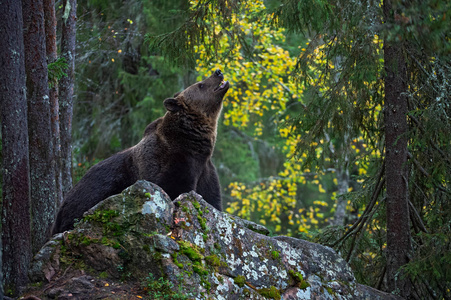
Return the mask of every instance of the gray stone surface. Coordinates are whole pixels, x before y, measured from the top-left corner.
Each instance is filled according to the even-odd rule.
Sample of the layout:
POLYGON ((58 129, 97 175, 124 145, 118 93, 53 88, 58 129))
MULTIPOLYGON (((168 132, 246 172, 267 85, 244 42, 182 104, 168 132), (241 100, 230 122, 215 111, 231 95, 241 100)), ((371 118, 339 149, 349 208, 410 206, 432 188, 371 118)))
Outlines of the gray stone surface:
MULTIPOLYGON (((142 281, 151 274, 155 279, 162 277, 171 282, 176 290, 192 299, 399 299, 394 296, 357 284, 351 270, 344 260, 330 248, 302 240, 283 236, 269 237, 267 229, 260 225, 240 219, 215 209, 194 192, 183 194, 172 202, 163 190, 154 184, 144 181, 140 181, 118 194, 103 201, 86 213, 83 220, 78 223, 74 230, 56 236, 44 246, 33 261, 30 274, 33 281, 42 281, 53 288, 40 289, 38 294, 43 298, 61 298, 77 295, 82 298, 90 293, 99 297, 108 294, 111 299, 126 299, 129 295, 126 288, 118 288, 122 282, 142 287, 142 281), (100 278, 107 278, 119 291, 101 289, 100 278), (77 277, 67 278, 67 270, 77 269, 77 277)), ((144 291, 136 290, 134 295, 144 291)))

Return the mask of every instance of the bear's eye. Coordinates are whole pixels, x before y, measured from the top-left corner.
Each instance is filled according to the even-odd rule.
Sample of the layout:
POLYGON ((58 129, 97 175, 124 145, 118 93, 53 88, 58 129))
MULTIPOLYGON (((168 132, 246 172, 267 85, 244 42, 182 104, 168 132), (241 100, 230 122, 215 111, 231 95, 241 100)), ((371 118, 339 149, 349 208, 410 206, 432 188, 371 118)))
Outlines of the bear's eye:
POLYGON ((199 83, 199 87, 201 90, 204 86, 205 85, 201 83, 200 85, 199 83))

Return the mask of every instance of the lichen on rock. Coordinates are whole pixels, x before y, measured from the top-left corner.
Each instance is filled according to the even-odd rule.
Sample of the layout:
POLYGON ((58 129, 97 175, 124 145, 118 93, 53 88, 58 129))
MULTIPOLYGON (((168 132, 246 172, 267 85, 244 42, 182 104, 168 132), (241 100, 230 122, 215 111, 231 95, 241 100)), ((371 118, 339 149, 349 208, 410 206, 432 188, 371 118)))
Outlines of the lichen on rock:
POLYGON ((46 244, 33 261, 29 277, 35 282, 40 280, 53 288, 34 289, 33 292, 43 298, 54 298, 60 295, 77 293, 81 296, 86 294, 105 295, 97 290, 100 283, 115 284, 117 289, 112 291, 114 296, 119 286, 126 284, 133 288, 121 289, 120 298, 110 295, 112 299, 125 299, 130 296, 145 296, 149 291, 149 281, 143 286, 142 281, 150 277, 161 280, 181 293, 181 298, 200 299, 384 299, 388 294, 357 284, 351 270, 344 260, 330 248, 298 239, 286 237, 269 237, 267 229, 262 226, 219 211, 203 200, 201 196, 193 192, 183 194, 173 201, 157 185, 144 181, 139 181, 119 194, 108 198, 85 213, 84 218, 76 225, 75 229, 56 236, 46 244), (62 280, 70 274, 79 280, 62 280), (86 284, 86 278, 81 276, 89 276, 91 284, 86 284))

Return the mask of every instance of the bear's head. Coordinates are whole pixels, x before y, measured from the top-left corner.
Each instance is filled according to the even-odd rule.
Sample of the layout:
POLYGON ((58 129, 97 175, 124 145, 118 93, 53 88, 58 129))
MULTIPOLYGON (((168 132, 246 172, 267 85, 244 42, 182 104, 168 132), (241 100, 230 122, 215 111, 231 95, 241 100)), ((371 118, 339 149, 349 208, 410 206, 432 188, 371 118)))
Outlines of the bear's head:
POLYGON ((181 92, 175 94, 173 98, 169 98, 164 101, 164 104, 169 113, 177 113, 181 111, 188 112, 193 112, 197 114, 202 114, 208 118, 216 121, 222 108, 222 102, 225 95, 229 88, 229 82, 224 80, 224 76, 218 68, 210 77, 209 77, 202 81, 196 83, 190 86, 181 92))

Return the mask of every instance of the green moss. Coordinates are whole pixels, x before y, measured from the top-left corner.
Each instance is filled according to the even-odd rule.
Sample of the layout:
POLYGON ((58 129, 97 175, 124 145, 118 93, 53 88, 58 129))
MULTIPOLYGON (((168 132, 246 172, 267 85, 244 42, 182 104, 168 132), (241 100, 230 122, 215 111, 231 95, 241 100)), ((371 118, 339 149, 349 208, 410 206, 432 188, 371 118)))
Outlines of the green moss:
POLYGON ((193 263, 193 271, 201 276, 209 275, 208 274, 208 272, 200 262, 197 262, 193 263))
POLYGON ((240 287, 243 287, 245 283, 246 280, 244 276, 240 275, 234 278, 234 283, 240 287))
POLYGON ((208 264, 212 266, 216 266, 216 267, 220 266, 221 262, 218 256, 214 255, 209 255, 211 256, 206 256, 205 259, 207 263, 208 264))
POLYGON ((86 215, 83 219, 83 220, 88 221, 93 221, 102 223, 106 223, 110 221, 111 221, 111 219, 118 216, 119 214, 119 212, 114 210, 97 210, 92 213, 93 214, 86 215))
POLYGON ((154 278, 153 274, 149 274, 149 276, 141 283, 141 287, 145 290, 152 299, 158 300, 163 299, 167 299, 182 300, 189 299, 189 297, 183 294, 181 290, 181 286, 177 288, 168 280, 161 277, 158 279, 154 278))
POLYGON ((162 255, 161 252, 156 251, 155 253, 154 251, 153 257, 155 260, 160 261, 162 259, 162 255))
POLYGON ((289 270, 289 273, 294 279, 297 283, 296 285, 301 289, 305 289, 311 285, 306 281, 304 280, 303 275, 299 272, 294 272, 293 270, 289 270))
POLYGON ((201 279, 201 283, 207 291, 211 289, 211 283, 209 281, 202 277, 201 279))
POLYGON ((185 205, 182 206, 182 211, 186 213, 189 213, 189 208, 185 205))
POLYGON ((333 292, 332 288, 325 286, 327 287, 325 287, 329 294, 331 295, 335 295, 334 290, 333 292))
MULTIPOLYGON (((206 250, 186 241, 178 241, 180 249, 177 255, 175 252, 172 256, 176 265, 181 268, 184 267, 190 269, 192 268, 193 272, 199 275, 201 280, 201 283, 208 291, 211 287, 211 283, 208 281, 207 276, 209 273, 207 266, 202 263, 204 256, 203 254, 206 250), (184 265, 178 263, 177 258, 178 254, 185 254, 193 263, 188 263, 184 265)), ((222 264, 217 258, 215 259, 213 255, 206 258, 206 262, 210 262, 210 264, 222 264)), ((192 273, 188 273, 187 269, 183 271, 192 277, 192 273)))
POLYGON ((180 253, 185 254, 190 260, 195 261, 199 261, 203 259, 205 257, 201 254, 201 250, 196 245, 192 245, 188 242, 184 241, 178 241, 178 243, 180 247, 180 253))
POLYGON ((305 280, 303 281, 298 284, 299 289, 300 288, 301 289, 305 289, 311 285, 306 281, 305 280))
POLYGON ((265 297, 274 299, 279 300, 281 299, 280 291, 277 288, 273 286, 269 287, 271 288, 267 288, 259 289, 257 290, 259 294, 265 297))
POLYGON ((151 237, 155 235, 152 231, 152 233, 147 233, 141 232, 141 236, 146 237, 151 237))
MULTIPOLYGON (((121 247, 120 243, 107 238, 108 237, 102 237, 101 239, 93 238, 79 233, 77 234, 71 234, 70 237, 70 242, 77 246, 81 245, 86 246, 90 245, 94 243, 101 244, 107 246, 113 247, 115 249, 120 249, 121 247)), ((64 251, 67 249, 63 246, 62 250, 64 251)))
POLYGON ((147 198, 151 198, 151 194, 148 192, 146 193, 145 194, 145 195, 147 198))
POLYGON ((81 238, 81 240, 79 241, 81 245, 87 246, 94 242, 94 239, 92 239, 88 237, 83 235, 81 238))
POLYGON ((106 237, 102 237, 101 241, 100 239, 101 244, 105 245, 109 245, 110 244, 110 240, 106 237))
POLYGON ((221 251, 221 247, 218 243, 214 243, 214 248, 218 250, 219 251, 221 251))
POLYGON ((70 244, 72 244, 76 246, 81 246, 79 245, 87 246, 93 243, 99 243, 102 241, 99 239, 91 238, 81 233, 77 233, 76 235, 75 233, 70 235, 70 244))
POLYGON ((296 272, 293 270, 289 270, 289 275, 290 275, 297 281, 302 281, 303 279, 303 277, 301 273, 300 272, 296 272))
POLYGON ((121 224, 113 223, 110 222, 105 225, 105 229, 104 233, 106 234, 110 233, 114 236, 122 236, 124 233, 124 229, 121 224))
POLYGON ((205 288, 206 290, 210 290, 211 288, 211 283, 209 281, 205 280, 201 280, 201 282, 205 288))
POLYGON ((273 250, 271 253, 271 257, 275 260, 278 260, 280 257, 280 253, 277 251, 273 250))
POLYGON ((193 205, 196 209, 197 210, 199 211, 200 209, 200 205, 198 201, 194 199, 194 201, 192 203, 193 205))
POLYGON ((99 275, 99 278, 106 279, 104 278, 108 278, 108 274, 105 270, 103 273, 102 271, 99 275))
POLYGON ((195 261, 197 260, 201 260, 202 258, 202 256, 196 251, 192 248, 186 248, 182 250, 182 253, 188 256, 191 260, 195 261))
POLYGON ((175 252, 170 256, 172 256, 174 264, 178 267, 181 268, 183 268, 183 264, 178 262, 177 256, 178 258, 178 254, 179 253, 175 252))
POLYGON ((211 283, 207 280, 206 276, 201 276, 200 281, 201 284, 208 292, 211 288, 211 283))
POLYGON ((119 236, 123 235, 125 229, 122 225, 111 221, 115 218, 121 214, 115 210, 96 210, 91 214, 84 217, 83 220, 87 222, 94 222, 102 224, 103 231, 104 235, 110 234, 114 236, 119 236))
POLYGON ((206 230, 207 229, 206 224, 206 220, 205 218, 201 218, 203 217, 199 214, 198 213, 197 218, 198 220, 202 229, 202 230, 206 230))
MULTIPOLYGON (((75 255, 70 251, 71 247, 69 247, 63 244, 63 241, 60 241, 60 247, 59 260, 61 267, 65 269, 69 266, 73 267, 74 269, 85 270, 86 270, 86 266, 82 259, 80 255, 75 255)), ((70 233, 72 234, 67 234, 69 235, 71 240, 70 240, 69 244, 80 245, 81 241, 83 240, 84 236, 81 236, 77 235, 70 233)))
MULTIPOLYGON (((100 241, 101 244, 112 247, 115 249, 119 249, 121 248, 121 244, 119 242, 109 239, 106 237, 102 237, 102 239, 100 241)), ((95 239, 93 239, 93 241, 95 240, 95 242, 99 242, 99 240, 95 239)))
POLYGON ((206 256, 205 259, 207 263, 207 264, 215 268, 216 269, 219 267, 227 267, 227 262, 223 261, 221 261, 217 255, 209 255, 211 256, 206 256))

